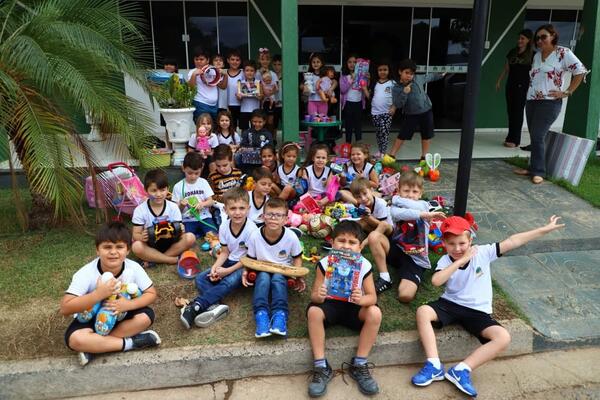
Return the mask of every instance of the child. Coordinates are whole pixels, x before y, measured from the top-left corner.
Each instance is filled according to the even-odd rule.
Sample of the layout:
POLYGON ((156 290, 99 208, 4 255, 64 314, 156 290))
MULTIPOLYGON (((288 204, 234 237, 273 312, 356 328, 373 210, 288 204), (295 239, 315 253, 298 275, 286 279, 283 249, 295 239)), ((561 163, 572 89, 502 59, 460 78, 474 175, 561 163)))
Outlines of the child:
POLYGON ((317 81, 321 74, 321 70, 324 64, 324 60, 322 55, 316 53, 312 53, 309 59, 309 67, 308 72, 313 73, 310 77, 311 81, 302 83, 300 87, 304 95, 308 96, 308 104, 307 113, 311 115, 319 114, 322 115, 327 115, 327 103, 323 103, 316 88, 317 88, 317 81))
POLYGON ((346 143, 352 143, 352 134, 355 134, 356 141, 362 140, 361 114, 366 105, 366 101, 369 97, 368 84, 358 89, 353 88, 353 83, 355 78, 354 73, 357 57, 351 54, 347 59, 346 63, 342 71, 342 75, 340 78, 340 90, 342 113, 346 138, 346 143))
MULTIPOLYGON (((302 251, 299 239, 292 231, 284 226, 287 219, 288 207, 284 200, 273 198, 266 203, 263 216, 265 225, 253 233, 247 243, 248 252, 247 256, 256 260, 273 262, 298 267, 302 265, 302 251)), ((287 278, 283 275, 264 272, 258 272, 254 283, 248 283, 247 278, 247 269, 242 273, 242 282, 244 286, 255 286, 253 301, 253 308, 256 325, 255 337, 260 338, 270 336, 274 334, 287 336, 288 303, 287 278)), ((296 288, 297 292, 302 292, 306 287, 304 279, 298 278, 296 288)))
POLYGON ((196 135, 191 136, 187 144, 187 152, 198 152, 208 165, 212 161, 211 157, 214 149, 219 143, 217 135, 212 132, 213 124, 213 119, 209 113, 201 113, 196 120, 196 135))
POLYGON ((328 159, 329 148, 326 144, 313 144, 310 149, 306 159, 302 167, 299 171, 298 176, 306 180, 308 184, 308 193, 315 198, 320 207, 323 208, 329 201, 326 195, 326 189, 332 175, 330 169, 326 164, 328 159))
POLYGON ((272 144, 265 144, 260 150, 260 155, 261 159, 262 167, 266 169, 274 175, 277 171, 277 158, 275 149, 272 144))
POLYGON ((230 146, 233 153, 235 153, 241 141, 240 135, 236 132, 232 125, 232 115, 229 111, 225 110, 220 112, 217 116, 217 124, 216 133, 219 144, 226 144, 230 146))
POLYGON ((277 82, 274 82, 272 76, 272 71, 267 71, 262 74, 261 79, 262 91, 263 95, 262 106, 263 110, 267 113, 272 113, 274 108, 275 100, 275 95, 279 90, 277 82))
POLYGON ((75 318, 65 332, 65 344, 72 350, 79 352, 80 365, 84 366, 92 359, 91 354, 131 350, 157 346, 162 342, 157 333, 148 329, 153 322, 155 315, 153 310, 147 307, 157 299, 157 292, 152 282, 144 270, 138 263, 126 258, 131 248, 131 233, 123 223, 113 222, 100 228, 95 238, 97 258, 84 266, 74 274, 72 280, 61 301, 60 312, 65 316, 91 309, 97 302, 103 302, 103 306, 114 312, 127 312, 125 318, 118 323, 106 337, 94 332, 95 318, 84 323, 75 318), (143 295, 130 300, 121 297, 116 300, 105 300, 119 291, 118 281, 125 284, 136 283, 143 295), (102 282, 101 275, 108 271, 115 277, 106 282, 102 282))
POLYGON ((402 302, 409 302, 415 297, 418 287, 421 284, 424 270, 432 268, 428 257, 428 243, 429 221, 436 218, 445 218, 444 212, 429 212, 429 203, 420 199, 423 193, 423 178, 411 170, 402 174, 398 186, 399 190, 397 195, 393 197, 390 212, 392 220, 395 225, 392 232, 392 227, 387 224, 380 224, 374 231, 369 234, 368 241, 379 275, 375 285, 378 294, 392 287, 392 281, 388 271, 386 261, 391 265, 399 266, 400 272, 400 282, 398 288, 398 299, 402 302))
MULTIPOLYGON (((345 171, 351 178, 353 180, 359 177, 364 177, 370 182, 371 187, 375 189, 379 187, 379 180, 373 164, 368 162, 369 154, 368 147, 363 144, 352 144, 350 160, 345 166, 345 171)), ((341 199, 346 202, 357 205, 356 200, 349 190, 349 183, 346 177, 342 176, 340 179, 340 183, 344 189, 340 190, 341 199)))
POLYGON ((296 196, 296 192, 294 188, 299 169, 299 165, 296 165, 299 151, 299 145, 294 142, 284 142, 279 152, 279 165, 277 169, 277 176, 276 181, 278 181, 280 192, 278 197, 284 200, 290 200, 296 196))
POLYGON ((351 182, 350 191, 356 201, 359 208, 363 209, 365 213, 358 222, 363 230, 370 233, 377 228, 380 224, 385 223, 392 225, 392 221, 390 213, 390 208, 385 201, 380 197, 375 197, 370 181, 363 177, 358 177, 351 182))
POLYGON ((240 109, 240 101, 237 97, 238 83, 243 76, 243 72, 240 68, 241 62, 241 54, 236 50, 232 50, 229 54, 227 60, 229 67, 227 70, 227 90, 228 108, 231 114, 231 122, 230 129, 233 131, 237 131, 239 121, 240 109))
POLYGON ((199 327, 207 327, 227 315, 229 307, 219 303, 223 298, 241 285, 242 265, 239 260, 246 255, 249 238, 257 228, 253 222, 247 219, 249 208, 249 197, 247 192, 241 188, 233 188, 223 195, 224 207, 230 221, 219 226, 219 239, 221 246, 219 255, 211 268, 203 272, 196 277, 196 286, 200 293, 190 304, 182 309, 180 319, 185 328, 189 329, 194 324, 199 327))
MULTIPOLYGON (((372 395, 380 392, 377 383, 371 376, 367 362, 367 358, 376 340, 382 317, 381 311, 377 305, 377 297, 374 285, 371 263, 363 257, 359 278, 362 283, 362 288, 353 290, 350 302, 327 299, 327 285, 325 281, 325 273, 328 266, 328 258, 324 257, 317 265, 315 279, 311 295, 311 302, 307 309, 308 329, 314 360, 314 367, 312 380, 308 388, 309 397, 318 397, 325 394, 328 382, 333 378, 334 372, 325 357, 325 328, 331 326, 339 324, 360 332, 356 355, 349 364, 350 376, 357 381, 361 394, 372 395)), ((362 249, 361 245, 364 235, 359 225, 352 221, 341 221, 334 229, 332 235, 333 240, 332 248, 360 253, 362 249)))
POLYGON ((242 133, 240 145, 241 150, 236 153, 236 165, 245 170, 254 165, 263 163, 260 157, 260 149, 266 145, 273 144, 273 138, 271 132, 265 129, 266 117, 265 113, 259 109, 255 109, 251 114, 251 123, 252 127, 242 133))
POLYGON ((177 264, 179 255, 193 246, 196 240, 193 233, 185 233, 183 228, 180 238, 162 238, 152 244, 148 244, 148 228, 152 230, 157 218, 166 218, 170 223, 182 221, 182 216, 177 204, 167 199, 169 191, 168 184, 168 177, 162 169, 154 169, 147 172, 144 179, 144 188, 149 195, 149 199, 135 208, 132 218, 133 230, 133 241, 132 249, 133 253, 143 260, 146 267, 150 267, 153 263, 172 264, 177 264))
POLYGON ((447 254, 439 260, 431 282, 435 286, 447 285, 445 291, 438 300, 419 307, 416 312, 417 328, 427 359, 425 365, 412 379, 413 384, 420 386, 427 386, 433 381, 447 379, 463 392, 474 397, 478 395, 471 381, 470 372, 494 358, 508 347, 511 339, 508 331, 492 318, 492 287, 490 263, 507 252, 565 226, 558 223, 560 217, 552 216, 548 224, 533 230, 515 234, 499 243, 473 246, 469 222, 462 217, 454 216, 446 219, 440 226, 447 254), (482 345, 461 362, 444 373, 444 367, 440 361, 437 349, 434 328, 439 328, 453 323, 458 323, 473 335, 478 338, 482 345))
POLYGON ((432 104, 424 88, 426 83, 441 79, 445 76, 445 73, 437 74, 415 75, 417 66, 413 60, 408 59, 401 62, 398 68, 399 79, 399 83, 392 88, 393 105, 397 108, 402 110, 403 117, 402 124, 399 134, 393 145, 389 155, 395 158, 396 154, 400 149, 405 140, 411 140, 414 133, 418 129, 421 133, 421 161, 429 151, 431 139, 434 137, 434 126, 433 119, 432 104))
POLYGON ((264 213, 264 207, 269 198, 269 194, 273 185, 273 176, 270 171, 264 168, 256 168, 253 174, 255 188, 249 193, 250 201, 250 210, 248 216, 248 218, 260 227, 264 224, 263 211, 264 213))
POLYGON ((194 234, 197 240, 203 238, 207 233, 212 232, 217 233, 217 226, 210 213, 210 209, 214 204, 212 197, 214 193, 208 182, 204 178, 200 177, 203 167, 203 160, 198 153, 192 152, 187 154, 184 158, 182 168, 185 178, 175 184, 173 188, 172 199, 179 207, 182 212, 183 220, 185 231, 194 234), (197 200, 194 205, 190 205, 190 198, 193 197, 197 200), (198 220, 192 212, 192 207, 199 218, 198 220))
POLYGON ((212 187, 214 194, 214 200, 221 203, 223 194, 230 189, 241 186, 242 174, 240 170, 233 167, 233 154, 229 145, 223 144, 219 144, 215 149, 213 156, 216 168, 214 172, 210 173, 209 177, 209 181, 212 187))
POLYGON ((243 65, 243 77, 238 82, 238 86, 236 96, 240 103, 240 109, 239 126, 242 132, 249 128, 249 122, 252 116, 252 112, 260 107, 260 101, 262 97, 260 81, 255 78, 256 70, 256 63, 252 60, 246 60, 243 65))
POLYGON ((218 97, 217 106, 218 112, 226 111, 228 106, 227 77, 226 70, 224 69, 225 63, 224 57, 220 54, 215 54, 212 59, 212 65, 217 68, 220 72, 223 80, 219 86, 218 84, 218 97))
POLYGON ((208 85, 202 72, 204 67, 208 65, 210 57, 209 57, 208 53, 199 48, 196 48, 193 55, 195 68, 190 70, 187 77, 187 80, 190 85, 197 88, 197 93, 193 101, 195 109, 194 114, 194 122, 203 113, 209 113, 212 118, 216 118, 217 113, 218 91, 217 86, 212 86, 208 85))
POLYGON ((273 113, 272 133, 276 134, 281 118, 282 112, 282 59, 280 54, 274 54, 272 61, 272 65, 273 71, 277 77, 279 89, 274 95, 275 99, 275 103, 273 113))
MULTIPOLYGON (((163 68, 166 73, 177 74, 181 82, 183 82, 183 75, 179 74, 178 67, 176 59, 172 58, 165 58, 163 62, 163 68)), ((171 143, 170 143, 168 130, 166 128, 166 123, 161 113, 160 118, 160 125, 165 127, 165 133, 166 145, 169 149, 171 147, 171 143)))
POLYGON ((326 66, 322 68, 320 78, 317 80, 316 87, 322 102, 334 104, 338 103, 333 90, 333 83, 335 79, 335 69, 331 66, 326 66))
POLYGON ((385 62, 380 62, 377 66, 377 71, 378 79, 373 88, 373 93, 371 105, 371 113, 373 124, 375 128, 379 155, 381 156, 386 154, 389 141, 389 134, 392 122, 393 115, 395 114, 396 108, 393 104, 392 99, 392 89, 396 83, 390 79, 390 64, 385 62))

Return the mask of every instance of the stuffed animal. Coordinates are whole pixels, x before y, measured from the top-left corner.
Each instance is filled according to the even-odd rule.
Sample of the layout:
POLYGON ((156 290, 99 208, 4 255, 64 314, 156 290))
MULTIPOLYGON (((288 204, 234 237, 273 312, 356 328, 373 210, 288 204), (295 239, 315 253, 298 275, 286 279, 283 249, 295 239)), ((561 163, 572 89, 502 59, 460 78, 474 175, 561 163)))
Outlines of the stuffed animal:
POLYGON ((288 225, 294 227, 298 227, 302 222, 302 215, 295 213, 291 210, 289 210, 288 213, 288 220, 286 225, 288 225))
POLYGON ((303 74, 304 80, 304 91, 310 94, 314 94, 315 92, 314 79, 315 75, 311 72, 306 72, 303 74))

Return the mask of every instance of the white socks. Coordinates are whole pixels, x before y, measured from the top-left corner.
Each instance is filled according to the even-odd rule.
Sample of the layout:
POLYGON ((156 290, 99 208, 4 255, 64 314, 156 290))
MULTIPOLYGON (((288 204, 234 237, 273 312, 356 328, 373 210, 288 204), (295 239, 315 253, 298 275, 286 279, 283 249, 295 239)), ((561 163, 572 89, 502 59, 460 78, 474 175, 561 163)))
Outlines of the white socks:
POLYGON ((467 369, 470 373, 471 369, 466 363, 462 362, 461 362, 455 366, 454 369, 458 371, 466 369, 466 371, 467 369))
POLYGON ((131 338, 125 338, 124 337, 123 342, 124 340, 123 351, 127 351, 131 350, 133 346, 133 342, 131 338))
POLYGON ((388 282, 391 282, 391 278, 389 272, 383 272, 379 274, 379 277, 384 280, 388 282))
POLYGON ((427 361, 431 363, 436 369, 440 369, 441 367, 441 362, 439 358, 427 358, 427 361))

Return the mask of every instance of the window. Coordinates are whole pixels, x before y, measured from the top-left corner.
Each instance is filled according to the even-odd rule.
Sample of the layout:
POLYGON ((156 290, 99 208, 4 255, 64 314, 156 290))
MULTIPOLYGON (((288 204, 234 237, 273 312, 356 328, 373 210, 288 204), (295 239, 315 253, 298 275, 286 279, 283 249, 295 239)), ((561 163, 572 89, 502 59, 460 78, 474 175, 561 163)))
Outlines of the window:
POLYGON ((559 39, 558 44, 567 47, 571 47, 571 40, 573 40, 576 27, 577 23, 576 21, 578 12, 575 10, 552 10, 551 20, 551 24, 553 24, 559 35, 559 39))
POLYGON ((429 65, 467 65, 469 55, 468 50, 471 31, 471 21, 472 9, 467 9, 434 8, 433 13, 431 27, 430 59, 429 65))
POLYGON ((549 10, 527 9, 525 16, 524 28, 529 29, 535 33, 536 29, 541 25, 546 24, 550 22, 550 15, 551 11, 549 10))
POLYGON ((244 60, 248 54, 248 34, 247 11, 247 6, 245 2, 218 2, 218 9, 219 46, 219 52, 226 57, 230 51, 235 49, 239 51, 244 60))
POLYGON ((430 19, 431 8, 414 8, 414 12, 412 24, 412 39, 411 58, 419 65, 427 65, 428 54, 430 19))
POLYGON ((134 10, 137 14, 135 21, 138 25, 138 29, 142 32, 146 41, 143 45, 143 49, 141 48, 137 49, 143 54, 141 55, 148 58, 143 60, 148 63, 151 68, 158 68, 162 67, 162 59, 157 59, 152 42, 152 32, 150 12, 150 3, 147 1, 121 1, 122 6, 127 8, 129 11, 134 10), (152 54, 147 55, 146 50, 152 54))
POLYGON ((341 27, 340 23, 341 15, 341 6, 323 6, 309 5, 309 6, 298 6, 299 40, 299 64, 307 64, 310 54, 315 52, 323 54, 327 64, 341 64, 340 55, 341 27))
POLYGON ((189 61, 190 69, 193 65, 194 49, 199 47, 205 51, 211 56, 217 53, 217 31, 216 2, 185 2, 186 12, 187 31, 189 36, 188 50, 189 52, 189 61))
POLYGON ((159 60, 166 58, 173 58, 177 60, 180 69, 187 68, 186 51, 186 44, 183 40, 182 36, 184 33, 183 2, 153 1, 150 4, 152 12, 155 50, 157 61, 157 67, 162 67, 159 60))

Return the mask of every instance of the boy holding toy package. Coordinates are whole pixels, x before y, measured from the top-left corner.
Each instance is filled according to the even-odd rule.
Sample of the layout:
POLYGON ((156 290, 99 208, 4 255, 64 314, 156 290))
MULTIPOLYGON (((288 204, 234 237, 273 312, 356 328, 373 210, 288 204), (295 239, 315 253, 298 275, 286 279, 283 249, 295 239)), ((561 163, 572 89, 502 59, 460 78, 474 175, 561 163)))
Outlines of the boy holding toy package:
POLYGON ((368 233, 376 229, 380 224, 385 223, 392 225, 392 221, 390 213, 390 208, 387 203, 382 197, 375 197, 371 183, 367 178, 360 177, 353 180, 350 186, 350 191, 363 213, 358 222, 363 230, 368 233))

